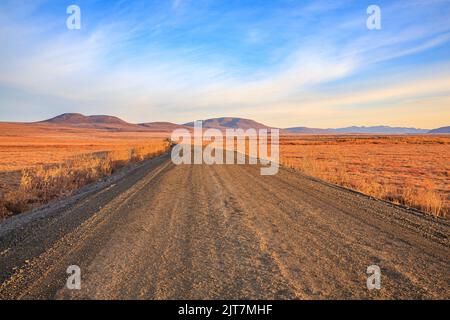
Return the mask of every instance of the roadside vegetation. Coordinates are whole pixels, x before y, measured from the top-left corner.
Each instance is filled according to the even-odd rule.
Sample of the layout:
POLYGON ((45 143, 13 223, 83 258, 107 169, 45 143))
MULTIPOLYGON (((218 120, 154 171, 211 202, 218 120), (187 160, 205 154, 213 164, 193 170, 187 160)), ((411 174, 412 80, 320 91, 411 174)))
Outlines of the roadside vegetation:
POLYGON ((5 192, 0 200, 0 216, 4 217, 24 212, 42 205, 50 201, 60 197, 69 195, 81 187, 113 173, 117 170, 129 164, 137 162, 160 155, 168 150, 169 146, 168 142, 164 140, 156 140, 145 143, 115 150, 100 152, 78 154, 58 164, 42 165, 22 169, 20 172, 20 180, 18 185, 15 189, 5 192))
POLYGON ((374 197, 421 210, 435 216, 448 216, 450 211, 450 137, 445 136, 309 136, 289 136, 281 138, 281 161, 284 165, 301 171, 308 175, 367 194, 374 197))

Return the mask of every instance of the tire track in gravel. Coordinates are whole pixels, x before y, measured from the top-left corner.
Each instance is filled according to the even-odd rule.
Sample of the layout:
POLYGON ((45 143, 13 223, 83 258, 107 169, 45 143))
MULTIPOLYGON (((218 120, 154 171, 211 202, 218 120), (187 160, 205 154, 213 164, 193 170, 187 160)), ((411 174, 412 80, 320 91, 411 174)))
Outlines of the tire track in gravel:
POLYGON ((0 299, 301 299, 373 299, 450 298, 449 231, 448 220, 433 218, 310 178, 283 168, 274 176, 260 176, 259 166, 243 165, 173 165, 167 155, 159 159, 146 162, 122 177, 80 196, 67 199, 64 205, 57 203, 27 216, 23 215, 0 223, 0 247, 2 254, 0 265, 0 299), (366 267, 373 264, 379 265, 382 271, 382 289, 370 291, 366 288, 366 267), (74 264, 80 266, 82 273, 82 290, 65 289, 67 267, 74 264))

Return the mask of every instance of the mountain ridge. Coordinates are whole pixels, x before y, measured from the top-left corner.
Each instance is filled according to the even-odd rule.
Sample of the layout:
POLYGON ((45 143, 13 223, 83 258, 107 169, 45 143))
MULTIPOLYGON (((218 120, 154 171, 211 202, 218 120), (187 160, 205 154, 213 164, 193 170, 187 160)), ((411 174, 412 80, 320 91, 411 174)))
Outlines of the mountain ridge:
POLYGON ((450 134, 450 126, 444 126, 446 127, 442 127, 430 130, 428 133, 433 134, 450 134))
POLYGON ((299 133, 322 134, 327 134, 350 133, 373 134, 424 134, 429 132, 431 130, 425 129, 416 128, 408 127, 394 127, 383 125, 377 126, 354 126, 339 128, 331 128, 323 129, 317 128, 299 127, 287 128, 282 130, 288 133, 299 133))
MULTIPOLYGON (((244 130, 252 128, 255 129, 267 129, 272 128, 263 124, 250 119, 241 118, 235 117, 222 117, 218 118, 213 118, 202 120, 202 128, 208 128, 224 130, 227 129, 244 129, 244 130)), ((194 122, 189 122, 184 124, 185 126, 192 127, 194 126, 194 122)))
POLYGON ((104 115, 94 115, 86 116, 82 114, 78 113, 64 113, 49 119, 38 122, 43 123, 47 123, 70 124, 76 124, 99 123, 122 124, 131 124, 119 118, 114 116, 104 115))
MULTIPOLYGON (((171 131, 182 128, 192 129, 194 122, 189 122, 182 124, 161 121, 133 124, 114 116, 104 115, 92 115, 88 116, 78 113, 64 113, 55 117, 35 123, 45 123, 84 127, 90 127, 110 130, 143 131, 171 131)), ((301 126, 286 128, 279 128, 282 133, 317 134, 429 134, 445 134, 450 133, 450 126, 433 129, 425 129, 409 127, 394 127, 382 125, 376 126, 352 126, 340 128, 313 128, 301 126)), ((221 130, 232 129, 268 129, 275 128, 250 119, 235 117, 221 117, 202 120, 202 126, 207 129, 212 128, 221 130)))

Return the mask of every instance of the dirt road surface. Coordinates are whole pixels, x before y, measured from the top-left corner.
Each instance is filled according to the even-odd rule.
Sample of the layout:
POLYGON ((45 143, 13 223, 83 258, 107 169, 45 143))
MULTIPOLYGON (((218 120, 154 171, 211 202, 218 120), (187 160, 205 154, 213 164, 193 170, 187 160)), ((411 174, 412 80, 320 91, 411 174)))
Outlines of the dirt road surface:
POLYGON ((244 165, 174 165, 166 155, 143 163, 123 173, 84 189, 77 195, 34 212, 13 217, 0 223, 0 299, 9 299, 282 299, 373 299, 450 298, 450 225, 448 220, 434 218, 380 201, 283 169, 276 176, 261 176, 258 166, 244 165), (81 290, 66 289, 67 267, 75 264, 81 268, 81 290), (381 270, 381 290, 368 290, 366 268, 377 264, 381 270))

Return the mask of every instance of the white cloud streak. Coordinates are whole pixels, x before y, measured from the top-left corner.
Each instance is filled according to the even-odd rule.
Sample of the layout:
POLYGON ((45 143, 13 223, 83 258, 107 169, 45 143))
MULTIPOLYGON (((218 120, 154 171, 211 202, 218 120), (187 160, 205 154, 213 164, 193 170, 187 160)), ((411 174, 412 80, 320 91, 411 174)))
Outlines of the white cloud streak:
MULTIPOLYGON (((358 32, 356 38, 343 41, 340 32, 345 32, 359 23, 348 21, 335 27, 319 29, 314 36, 304 37, 298 47, 276 64, 258 68, 254 75, 242 75, 238 67, 228 66, 229 59, 208 59, 208 52, 194 46, 183 54, 171 51, 156 41, 148 44, 134 53, 132 49, 128 49, 125 57, 121 55, 122 47, 133 47, 142 35, 151 36, 152 32, 162 32, 160 28, 177 26, 168 12, 153 19, 134 23, 128 12, 121 12, 121 19, 113 18, 79 34, 67 31, 48 32, 55 29, 53 21, 47 24, 26 18, 26 10, 22 8, 13 19, 1 15, 0 38, 7 48, 0 52, 0 85, 36 95, 54 96, 56 101, 65 100, 77 108, 118 115, 132 121, 168 120, 182 122, 211 115, 239 115, 270 120, 270 116, 259 116, 266 114, 285 114, 285 118, 277 120, 273 125, 289 125, 293 119, 287 113, 299 109, 311 108, 324 117, 326 110, 331 114, 340 113, 336 108, 391 100, 435 93, 448 93, 445 88, 449 83, 446 77, 426 83, 411 83, 406 80, 390 89, 383 88, 384 79, 368 91, 358 92, 353 89, 351 77, 370 70, 375 64, 419 53, 446 43, 450 40, 450 33, 445 33, 445 28, 422 26, 400 36, 395 32, 386 31, 382 37, 364 32, 358 32), (337 92, 335 96, 319 93, 322 86, 340 81, 349 81, 345 90, 337 92)), ((324 11, 327 6, 309 7, 309 11, 324 11)), ((172 4, 173 11, 185 4, 175 0, 172 4)), ((0 105, 0 111, 8 106, 0 105)))

